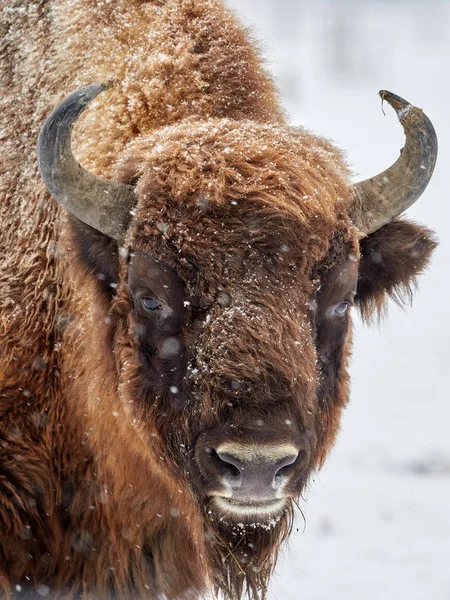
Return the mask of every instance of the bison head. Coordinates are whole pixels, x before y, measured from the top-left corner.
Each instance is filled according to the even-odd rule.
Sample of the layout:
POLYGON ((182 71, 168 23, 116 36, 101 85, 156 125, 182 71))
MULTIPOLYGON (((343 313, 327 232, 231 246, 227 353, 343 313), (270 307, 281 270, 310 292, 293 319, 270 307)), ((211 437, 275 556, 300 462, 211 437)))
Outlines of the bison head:
POLYGON ((163 440, 165 457, 188 482, 213 538, 234 543, 245 529, 248 535, 237 551, 240 565, 252 565, 251 581, 262 581, 274 543, 288 531, 290 511, 313 470, 321 466, 336 434, 342 409, 348 400, 347 364, 351 341, 351 313, 356 305, 367 316, 382 306, 386 293, 400 299, 426 264, 435 243, 429 230, 396 218, 419 197, 431 177, 436 157, 436 139, 432 125, 423 112, 387 91, 383 95, 397 111, 406 133, 406 145, 398 161, 386 172, 352 187, 341 154, 328 142, 300 130, 271 124, 221 119, 181 122, 139 137, 129 145, 117 165, 116 183, 99 178, 80 167, 70 152, 71 128, 86 104, 104 88, 94 84, 70 96, 48 119, 39 136, 39 166, 49 191, 76 217, 71 223, 79 257, 99 282, 99 292, 108 300, 119 395, 130 417, 163 440))

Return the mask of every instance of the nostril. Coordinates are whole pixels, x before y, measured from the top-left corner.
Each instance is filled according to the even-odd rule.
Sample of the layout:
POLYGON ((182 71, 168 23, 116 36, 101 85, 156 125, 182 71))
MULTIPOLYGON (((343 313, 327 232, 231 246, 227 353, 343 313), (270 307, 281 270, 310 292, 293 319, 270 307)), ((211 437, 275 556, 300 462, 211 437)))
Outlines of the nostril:
POLYGON ((233 464, 232 459, 225 455, 220 455, 212 448, 207 448, 206 451, 209 455, 210 461, 222 475, 229 479, 234 480, 240 479, 241 475, 241 471, 236 464, 233 464))
POLYGON ((290 474, 293 470, 294 468, 292 463, 291 465, 287 465, 279 469, 275 475, 275 478, 280 478, 289 476, 290 474))
POLYGON ((275 479, 287 477, 293 472, 298 464, 302 459, 303 452, 299 452, 297 455, 293 455, 284 457, 283 459, 279 461, 277 465, 277 469, 275 475, 275 479))

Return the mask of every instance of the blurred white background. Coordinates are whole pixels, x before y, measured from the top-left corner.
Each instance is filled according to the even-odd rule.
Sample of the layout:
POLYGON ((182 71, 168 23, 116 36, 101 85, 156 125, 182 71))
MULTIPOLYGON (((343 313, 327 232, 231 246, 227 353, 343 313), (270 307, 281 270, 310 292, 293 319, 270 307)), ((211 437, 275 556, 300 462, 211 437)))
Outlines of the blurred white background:
POLYGON ((309 489, 304 507, 306 530, 300 514, 297 520, 297 530, 284 552, 271 587, 271 600, 450 600, 450 342, 449 338, 450 280, 448 269, 450 254, 450 130, 449 126, 450 62, 450 0, 227 0, 261 41, 269 69, 274 73, 292 123, 305 126, 334 140, 347 154, 357 180, 376 174, 394 162, 405 138, 393 110, 386 104, 383 117, 377 91, 387 88, 423 108, 435 125, 441 145, 434 178, 420 200, 407 214, 437 231, 441 243, 430 270, 422 279, 412 307, 405 311, 391 304, 389 315, 378 327, 367 328, 357 321, 352 368, 352 396, 335 449, 309 489))

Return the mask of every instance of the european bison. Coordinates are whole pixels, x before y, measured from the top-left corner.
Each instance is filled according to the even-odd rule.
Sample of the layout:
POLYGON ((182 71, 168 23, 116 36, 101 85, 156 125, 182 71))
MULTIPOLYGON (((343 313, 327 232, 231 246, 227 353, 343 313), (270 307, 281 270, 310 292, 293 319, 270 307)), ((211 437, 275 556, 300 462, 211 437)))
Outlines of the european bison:
POLYGON ((433 127, 423 112, 388 91, 381 94, 397 112, 406 133, 406 145, 398 161, 384 173, 352 187, 342 154, 328 141, 287 125, 272 83, 250 38, 219 0, 4 0, 2 28, 1 302, 0 393, 0 585, 5 595, 100 598, 195 598, 220 588, 228 598, 264 596, 281 541, 289 534, 294 506, 312 471, 321 466, 334 439, 347 398, 352 304, 367 318, 382 309, 387 295, 401 301, 427 263, 435 245, 432 232, 398 217, 421 195, 431 176, 437 153, 433 127), (38 147, 40 178, 34 150, 40 128, 38 147))

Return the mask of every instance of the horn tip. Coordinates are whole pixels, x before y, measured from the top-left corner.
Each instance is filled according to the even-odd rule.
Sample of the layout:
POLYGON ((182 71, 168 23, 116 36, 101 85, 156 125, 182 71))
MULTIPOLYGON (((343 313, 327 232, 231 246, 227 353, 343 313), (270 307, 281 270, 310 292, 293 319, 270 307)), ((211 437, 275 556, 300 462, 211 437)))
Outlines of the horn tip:
POLYGON ((387 90, 379 90, 379 96, 381 97, 382 101, 386 101, 396 112, 400 120, 408 114, 412 106, 408 101, 401 97, 387 90))

